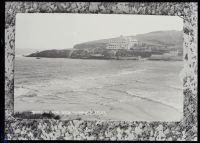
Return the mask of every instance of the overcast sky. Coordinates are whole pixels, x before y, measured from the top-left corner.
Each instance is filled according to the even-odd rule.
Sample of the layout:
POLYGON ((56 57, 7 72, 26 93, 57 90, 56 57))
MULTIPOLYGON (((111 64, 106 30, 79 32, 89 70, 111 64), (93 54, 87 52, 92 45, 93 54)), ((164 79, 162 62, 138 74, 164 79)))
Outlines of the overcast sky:
POLYGON ((146 33, 154 31, 173 30, 183 30, 183 21, 180 17, 174 16, 133 15, 101 14, 84 14, 54 13, 18 13, 16 17, 16 49, 36 50, 55 49, 60 49, 73 48, 74 45, 80 43, 95 40, 117 37, 121 35, 127 36, 139 34, 146 33))

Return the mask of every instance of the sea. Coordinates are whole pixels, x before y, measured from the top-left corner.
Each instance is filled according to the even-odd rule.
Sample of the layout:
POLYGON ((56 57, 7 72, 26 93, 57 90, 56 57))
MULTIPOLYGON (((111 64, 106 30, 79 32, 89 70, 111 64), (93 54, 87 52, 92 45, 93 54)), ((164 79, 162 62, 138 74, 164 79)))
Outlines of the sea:
POLYGON ((41 58, 39 59, 32 57, 15 56, 14 75, 14 110, 18 112, 29 111, 37 112, 52 111, 69 115, 72 114, 82 116, 87 115, 87 119, 118 120, 140 120, 148 121, 156 120, 163 121, 179 120, 182 118, 183 110, 183 86, 182 79, 180 76, 181 71, 183 68, 183 61, 157 61, 125 60, 109 60, 87 59, 50 58, 41 58))

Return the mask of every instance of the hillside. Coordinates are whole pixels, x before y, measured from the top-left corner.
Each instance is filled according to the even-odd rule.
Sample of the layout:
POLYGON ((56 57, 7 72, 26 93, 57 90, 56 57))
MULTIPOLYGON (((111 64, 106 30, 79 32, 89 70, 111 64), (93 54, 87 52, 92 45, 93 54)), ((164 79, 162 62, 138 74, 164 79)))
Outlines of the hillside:
POLYGON ((74 45, 74 47, 72 48, 77 49, 83 49, 88 48, 86 49, 97 48, 105 48, 107 43, 108 43, 108 40, 110 39, 100 39, 102 40, 98 40, 86 42, 74 45))
MULTIPOLYGON (((181 31, 172 30, 170 31, 157 31, 144 34, 139 34, 135 36, 127 36, 129 37, 133 37, 139 41, 146 43, 152 44, 158 45, 156 44, 163 45, 171 47, 182 48, 183 39, 182 36, 183 32, 181 31)), ((104 39, 100 40, 93 41, 77 44, 74 47, 74 49, 83 49, 88 48, 86 49, 97 48, 105 48, 106 46, 106 45, 110 39, 104 39)))
POLYGON ((167 46, 171 46, 182 45, 183 43, 183 32, 181 31, 172 30, 170 31, 160 31, 152 32, 144 34, 141 34, 134 36, 137 40, 144 42, 156 44, 166 45, 167 46))

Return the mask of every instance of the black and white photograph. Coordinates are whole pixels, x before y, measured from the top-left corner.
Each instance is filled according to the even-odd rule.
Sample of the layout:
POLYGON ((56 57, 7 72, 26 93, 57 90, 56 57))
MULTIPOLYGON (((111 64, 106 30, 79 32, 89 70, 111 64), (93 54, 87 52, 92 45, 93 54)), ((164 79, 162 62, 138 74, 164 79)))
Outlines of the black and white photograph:
POLYGON ((2 19, 5 23, 1 28, 1 39, 2 51, 5 55, 1 56, 2 74, 5 80, 2 90, 5 96, 1 96, 1 104, 4 108, 1 113, 1 142, 13 140, 107 140, 116 141, 121 140, 128 141, 198 141, 198 135, 198 97, 197 93, 198 55, 198 2, 192 2, 72 2, 8 1, 1 5, 2 19))
POLYGON ((107 14, 90 14, 56 13, 18 13, 16 16, 16 26, 14 78, 14 110, 21 113, 29 111, 35 113, 50 112, 61 115, 61 119, 78 118, 86 120, 105 120, 128 121, 180 121, 183 117, 183 84, 180 76, 183 68, 183 19, 177 16, 139 15, 107 14))

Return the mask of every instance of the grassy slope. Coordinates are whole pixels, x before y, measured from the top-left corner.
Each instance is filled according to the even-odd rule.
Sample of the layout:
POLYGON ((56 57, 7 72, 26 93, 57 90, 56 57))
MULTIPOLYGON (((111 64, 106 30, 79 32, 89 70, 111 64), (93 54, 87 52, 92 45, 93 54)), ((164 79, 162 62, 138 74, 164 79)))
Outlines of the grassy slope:
POLYGON ((177 31, 174 30, 170 31, 160 31, 152 32, 145 34, 140 34, 135 36, 136 39, 144 42, 149 42, 153 43, 158 44, 169 46, 181 45, 183 42, 182 31, 177 31))
MULTIPOLYGON (((183 40, 182 35, 182 31, 178 31, 172 30, 170 31, 160 31, 152 32, 144 34, 140 34, 135 36, 131 36, 129 37, 133 37, 142 42, 144 42, 152 44, 157 44, 169 46, 174 46, 180 48, 182 47, 183 40)), ((103 40, 99 40, 87 42, 78 44, 73 47, 76 49, 93 48, 103 48, 107 44, 109 39, 101 39, 103 40)))

